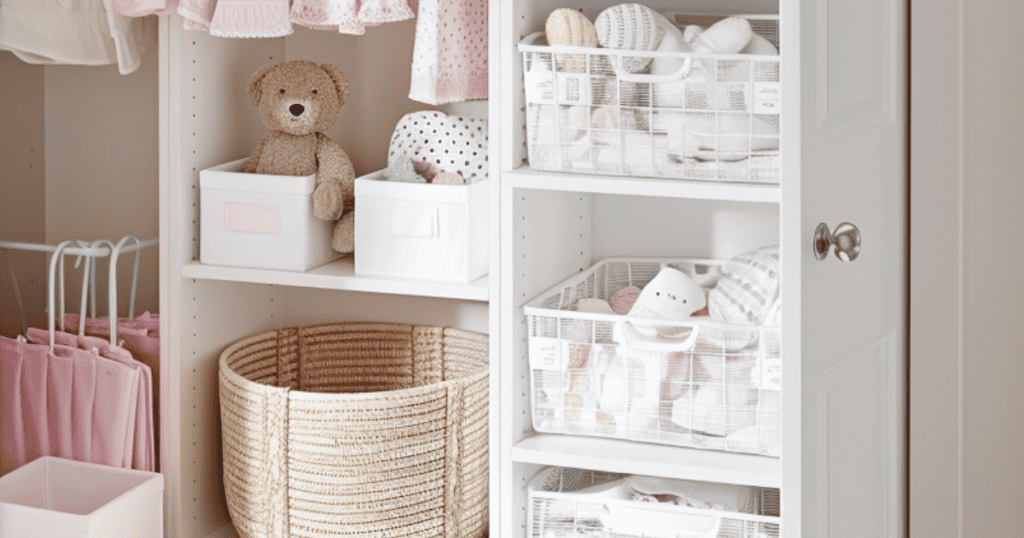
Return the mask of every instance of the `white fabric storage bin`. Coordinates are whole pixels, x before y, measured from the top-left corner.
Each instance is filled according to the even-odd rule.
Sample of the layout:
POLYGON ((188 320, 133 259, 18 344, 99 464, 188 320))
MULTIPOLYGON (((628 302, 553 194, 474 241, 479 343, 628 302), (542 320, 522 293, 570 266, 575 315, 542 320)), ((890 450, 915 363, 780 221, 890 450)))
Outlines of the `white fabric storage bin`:
POLYGON ((162 474, 73 461, 49 456, 40 458, 0 478, 0 538, 161 538, 163 534, 163 495, 164 483, 162 474))
POLYGON ((397 182, 380 180, 381 171, 356 179, 355 274, 465 283, 488 274, 488 180, 462 185, 443 185, 397 182))
POLYGON ((312 194, 315 188, 315 176, 284 176, 238 172, 247 160, 242 159, 200 171, 201 234, 200 261, 205 264, 266 269, 304 271, 323 265, 341 256, 330 247, 334 223, 317 219, 313 213, 312 194))
POLYGON ((541 470, 527 485, 529 538, 578 538, 583 536, 629 538, 776 538, 780 537, 779 490, 775 489, 635 476, 574 469, 549 467, 541 470))
MULTIPOLYGON (((777 55, 749 54, 710 54, 629 50, 548 44, 542 32, 523 37, 517 48, 522 53, 529 165, 535 170, 727 182, 780 183, 780 132, 781 58, 777 55), (685 66, 668 74, 654 74, 656 65, 685 66), (628 72, 623 66, 624 61, 649 66, 638 72, 628 72)), ((778 15, 744 15, 755 33, 779 47, 778 15)))
POLYGON ((629 286, 644 288, 665 265, 682 271, 707 290, 713 288, 720 277, 723 262, 713 260, 633 258, 609 258, 541 293, 523 307, 527 318, 528 352, 531 376, 531 404, 533 428, 538 432, 611 437, 645 442, 779 457, 781 446, 780 326, 742 325, 714 321, 707 317, 693 317, 681 322, 640 318, 635 316, 582 312, 576 310, 579 299, 594 298, 607 301, 614 293, 629 286))

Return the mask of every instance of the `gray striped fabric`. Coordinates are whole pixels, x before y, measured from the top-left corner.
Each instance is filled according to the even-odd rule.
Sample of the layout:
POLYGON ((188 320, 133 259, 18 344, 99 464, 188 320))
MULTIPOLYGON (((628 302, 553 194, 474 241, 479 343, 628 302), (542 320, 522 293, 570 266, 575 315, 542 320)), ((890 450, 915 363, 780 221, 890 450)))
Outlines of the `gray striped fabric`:
POLYGON ((779 246, 768 246, 755 251, 737 255, 722 267, 723 276, 708 296, 709 312, 712 319, 732 323, 760 325, 765 323, 770 310, 779 298, 780 278, 779 246))

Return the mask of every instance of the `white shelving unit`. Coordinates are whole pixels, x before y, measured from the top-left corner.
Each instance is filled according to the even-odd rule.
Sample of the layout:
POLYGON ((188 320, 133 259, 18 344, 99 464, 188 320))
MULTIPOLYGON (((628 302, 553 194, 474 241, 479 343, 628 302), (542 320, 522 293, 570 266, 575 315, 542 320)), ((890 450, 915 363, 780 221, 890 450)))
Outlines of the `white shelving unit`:
POLYGON ((504 185, 513 188, 595 193, 602 194, 630 195, 689 199, 696 200, 712 200, 779 204, 780 199, 780 190, 778 184, 762 184, 727 183, 634 177, 577 174, 567 174, 533 170, 526 164, 502 175, 504 185))
MULTIPOLYGON (((198 261, 198 170, 243 157, 265 132, 244 94, 249 75, 264 64, 300 58, 339 65, 353 83, 353 95, 330 136, 351 154, 360 174, 380 168, 391 128, 405 112, 425 107, 404 100, 405 83, 394 74, 406 71, 414 24, 370 31, 360 38, 303 30, 279 39, 227 40, 182 30, 179 18, 162 19, 160 37, 161 190, 161 332, 164 338, 162 462, 167 484, 167 538, 233 537, 221 485, 216 361, 222 349, 236 340, 268 329, 330 321, 370 320, 454 326, 491 335, 491 537, 528 537, 525 483, 545 464, 678 478, 781 488, 785 537, 828 536, 829 527, 857 525, 873 536, 898 536, 901 496, 902 412, 902 305, 897 304, 903 276, 902 148, 905 125, 901 0, 881 0, 868 4, 831 0, 655 0, 644 2, 657 10, 717 13, 780 13, 783 32, 782 182, 781 186, 563 174, 531 170, 526 154, 522 62, 516 43, 541 28, 552 9, 581 5, 567 0, 490 0, 490 276, 462 286, 356 276, 346 259, 303 273, 202 266, 198 261), (783 442, 781 459, 594 438, 536 434, 531 426, 524 304, 546 289, 601 259, 615 256, 724 258, 771 243, 781 243, 783 268, 783 442), (862 226, 865 254, 854 264, 813 261, 810 237, 819 221, 834 227, 845 219, 862 226), (852 36, 874 35, 870 46, 855 46, 852 36)), ((591 19, 618 0, 585 2, 584 11, 591 19)))
POLYGON ((304 272, 298 272, 228 267, 207 265, 194 261, 182 267, 182 277, 187 278, 252 283, 334 290, 338 290, 453 299, 487 302, 489 294, 489 280, 486 276, 465 284, 424 281, 355 275, 352 257, 347 257, 304 272))

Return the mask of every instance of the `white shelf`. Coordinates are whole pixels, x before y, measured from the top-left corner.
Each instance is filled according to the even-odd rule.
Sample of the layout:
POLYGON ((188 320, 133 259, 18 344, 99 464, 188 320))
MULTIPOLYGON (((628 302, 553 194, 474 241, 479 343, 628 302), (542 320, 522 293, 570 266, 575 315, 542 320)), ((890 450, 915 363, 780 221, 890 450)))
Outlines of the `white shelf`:
POLYGON ((764 203, 778 204, 780 200, 780 190, 777 184, 730 183, 619 176, 576 174, 536 171, 526 165, 502 174, 503 185, 519 188, 610 194, 616 194, 764 203))
POLYGON ((568 467, 670 478, 777 488, 781 487, 780 459, 761 456, 702 450, 613 439, 540 434, 528 438, 512 447, 512 458, 514 462, 568 467))
POLYGON ((489 285, 487 276, 465 284, 364 276, 356 275, 354 271, 354 261, 350 256, 304 272, 283 271, 206 265, 194 260, 181 268, 183 278, 229 281, 313 288, 442 298, 488 302, 489 285))

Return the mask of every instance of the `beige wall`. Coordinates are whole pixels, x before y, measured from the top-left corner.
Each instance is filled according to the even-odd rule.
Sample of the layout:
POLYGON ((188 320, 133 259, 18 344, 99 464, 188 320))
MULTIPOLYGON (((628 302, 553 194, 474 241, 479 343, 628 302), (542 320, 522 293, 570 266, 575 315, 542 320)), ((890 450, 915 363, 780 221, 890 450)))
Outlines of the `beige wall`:
MULTIPOLYGON (((9 52, 0 52, 0 241, 45 242, 45 190, 44 101, 43 97, 44 69, 39 66, 31 66, 22 62, 9 52)), ((20 289, 30 324, 41 324, 45 318, 43 306, 45 299, 45 254, 11 252, 11 261, 17 275, 20 289)), ((0 335, 12 336, 21 331, 7 270, 0 257, 0 335)))
POLYGON ((1024 329, 1024 248, 1020 240, 1024 233, 1024 63, 1020 55, 1020 23, 1024 18, 1024 2, 1000 0, 973 0, 966 2, 965 79, 964 294, 964 367, 963 480, 965 537, 1024 536, 1024 329))
MULTIPOLYGON (((66 239, 118 239, 128 234, 144 239, 158 236, 159 191, 158 70, 156 49, 146 51, 142 66, 132 74, 120 75, 116 67, 49 66, 45 68, 46 143, 46 241, 52 245, 66 239)), ((155 312, 159 304, 158 250, 152 247, 143 254, 136 313, 148 310, 155 312)), ((119 309, 122 316, 127 313, 128 286, 131 257, 119 263, 119 309)), ((69 271, 67 308, 78 308, 80 270, 69 271)), ((96 281, 102 297, 106 297, 106 276, 96 281)), ((106 275, 106 263, 100 262, 100 275, 106 275)), ((100 311, 106 311, 106 300, 97 303, 100 311)))
MULTIPOLYGON (((129 75, 120 75, 116 66, 89 67, 67 66, 29 66, 6 52, 0 53, 0 190, 0 240, 55 244, 66 239, 117 239, 130 233, 144 239, 158 236, 158 75, 156 50, 147 51, 141 68, 129 75)), ((13 253, 13 260, 31 326, 45 326, 46 273, 45 254, 13 253)), ((137 311, 156 311, 159 304, 157 249, 148 249, 142 257, 137 311)), ((20 330, 6 270, 0 269, 0 334, 11 336, 20 330)), ((132 258, 125 258, 119 272, 120 312, 125 315, 132 258)), ((78 309, 81 271, 68 268, 68 308, 78 309)), ((106 263, 100 262, 99 297, 106 297, 106 263)), ((99 312, 106 312, 106 299, 98 301, 99 312)))

